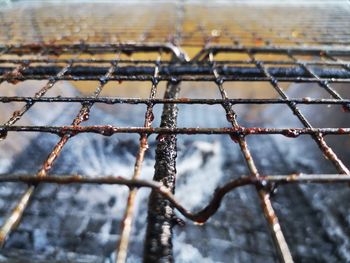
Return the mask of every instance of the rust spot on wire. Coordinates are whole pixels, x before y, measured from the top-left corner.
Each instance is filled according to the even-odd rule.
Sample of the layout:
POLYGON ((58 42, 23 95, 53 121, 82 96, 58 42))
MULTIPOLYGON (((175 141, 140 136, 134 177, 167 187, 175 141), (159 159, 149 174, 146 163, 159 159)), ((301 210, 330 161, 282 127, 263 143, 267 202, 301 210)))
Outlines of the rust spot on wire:
POLYGON ((339 134, 345 134, 346 133, 346 129, 344 128, 339 128, 338 130, 339 134))
POLYGON ((346 113, 349 113, 350 111, 350 104, 346 104, 348 105, 343 105, 342 107, 342 111, 346 113))
POLYGON ((282 134, 287 137, 294 138, 298 137, 300 134, 300 132, 298 130, 294 129, 288 129, 284 131, 283 130, 282 134))
POLYGON ((18 78, 22 78, 23 76, 22 71, 26 69, 26 67, 30 64, 27 62, 23 62, 20 64, 12 70, 8 72, 4 73, 2 77, 8 82, 12 84, 16 84, 19 82, 18 78))

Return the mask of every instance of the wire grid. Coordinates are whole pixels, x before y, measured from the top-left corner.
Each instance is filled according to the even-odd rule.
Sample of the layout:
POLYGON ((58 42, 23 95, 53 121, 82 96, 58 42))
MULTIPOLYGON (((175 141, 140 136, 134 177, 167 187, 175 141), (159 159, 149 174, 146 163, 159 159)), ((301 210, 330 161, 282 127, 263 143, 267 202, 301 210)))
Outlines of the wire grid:
POLYGON ((350 135, 350 128, 314 128, 299 109, 298 105, 341 105, 345 112, 349 111, 350 100, 342 98, 332 86, 333 83, 348 83, 350 79, 349 63, 350 53, 346 46, 349 42, 349 6, 346 2, 317 4, 279 5, 266 5, 237 3, 234 9, 219 5, 204 4, 199 5, 189 2, 146 4, 139 8, 122 8, 114 3, 76 5, 57 6, 45 3, 1 12, 0 41, 8 45, 0 47, 0 82, 7 81, 14 84, 26 80, 47 80, 47 84, 33 96, 0 97, 0 103, 25 102, 25 106, 16 112, 0 129, 1 138, 5 139, 8 132, 44 132, 57 134, 60 138, 57 144, 35 176, 1 175, 0 182, 23 182, 30 185, 2 227, 0 236, 2 243, 20 221, 23 213, 38 184, 42 182, 64 184, 76 183, 99 184, 121 184, 131 187, 117 251, 119 262, 125 262, 136 191, 139 187, 151 188, 170 201, 179 212, 189 219, 199 223, 205 222, 216 212, 225 194, 243 185, 255 185, 278 252, 282 262, 292 262, 292 257, 269 198, 272 184, 307 183, 349 183, 349 170, 326 143, 324 137, 328 135, 350 135), (147 136, 154 134, 218 134, 231 137, 233 141, 238 143, 251 174, 228 182, 217 190, 208 205, 197 213, 190 212, 178 202, 171 192, 158 182, 138 180, 147 144, 147 136), (140 133, 140 143, 132 179, 120 177, 87 177, 80 175, 57 176, 48 174, 58 156, 70 138, 81 133, 95 133, 107 136, 120 133, 140 133), (246 136, 273 134, 294 138, 303 135, 310 135, 326 158, 337 170, 339 174, 326 174, 260 175, 246 142, 246 136), (193 104, 222 105, 231 128, 181 128, 152 127, 153 115, 153 106, 158 104, 193 104), (231 107, 237 104, 285 104, 296 115, 304 127, 283 129, 258 127, 246 128, 238 124, 236 114, 231 107), (117 104, 146 104, 144 127, 79 126, 88 119, 90 110, 94 103, 117 104), (70 126, 13 126, 34 104, 43 102, 62 103, 81 103, 81 110, 70 126), (154 98, 160 80, 178 84, 182 81, 200 81, 215 82, 222 99, 154 98), (228 98, 223 84, 229 81, 262 81, 268 83, 280 95, 280 99, 256 99, 228 98), (113 80, 122 81, 148 81, 152 83, 150 95, 147 99, 108 97, 99 96, 104 86, 113 80), (91 97, 46 97, 45 93, 61 80, 78 81, 97 80, 99 84, 91 97), (280 86, 282 82, 305 83, 318 83, 320 87, 330 94, 331 99, 289 98, 280 86), (89 58, 94 54, 119 54, 116 59, 89 58), (187 58, 178 45, 195 54, 190 62, 187 58), (137 59, 133 58, 136 53, 146 54, 137 59), (163 59, 168 53, 175 60, 163 59), (152 52, 157 53, 156 58, 149 59, 152 52), (137 22, 125 18, 138 17, 137 22), (188 46, 196 47, 193 52, 188 46))
POLYGON ((311 105, 332 104, 342 106, 347 115, 349 111, 350 99, 343 99, 332 86, 333 83, 348 83, 350 79, 349 61, 350 51, 333 49, 273 48, 218 46, 209 46, 201 51, 190 61, 186 61, 178 48, 171 45, 89 45, 83 44, 72 45, 46 45, 2 46, 0 51, 4 59, 0 59, 0 81, 14 83, 31 79, 46 79, 48 83, 32 96, 0 96, 0 103, 19 102, 27 103, 19 110, 14 112, 12 117, 0 127, 1 140, 5 140, 8 132, 42 132, 58 134, 59 140, 35 176, 23 175, 4 175, 0 177, 1 182, 23 182, 28 184, 28 188, 20 198, 0 230, 1 245, 19 223, 24 212, 39 183, 52 183, 65 184, 76 183, 99 184, 120 184, 130 186, 130 191, 122 227, 122 232, 118 247, 118 262, 126 261, 129 235, 132 224, 134 201, 137 189, 141 187, 148 187, 159 193, 173 205, 183 216, 198 223, 204 223, 216 212, 225 194, 241 186, 254 185, 258 191, 261 203, 282 262, 293 262, 291 254, 269 197, 272 183, 282 184, 299 183, 349 183, 349 169, 328 145, 324 137, 330 135, 345 136, 350 134, 350 127, 334 128, 314 128, 299 109, 299 105, 311 105), (240 147, 251 174, 228 182, 218 189, 209 203, 204 209, 196 213, 190 212, 178 202, 172 193, 159 182, 138 180, 147 146, 147 137, 152 134, 185 134, 189 135, 202 134, 218 134, 231 137, 240 147), (82 133, 95 133, 107 136, 120 133, 136 133, 140 135, 140 143, 135 162, 134 174, 131 179, 120 177, 88 177, 76 175, 61 176, 49 175, 50 170, 69 139, 82 133), (260 175, 246 141, 246 136, 256 136, 265 134, 274 134, 294 138, 303 135, 311 136, 325 157, 325 161, 330 161, 340 174, 322 174, 260 175), (231 128, 163 127, 153 127, 153 107, 157 104, 193 104, 222 105, 231 128), (301 122, 304 128, 273 128, 255 127, 247 128, 240 125, 232 106, 238 104, 286 104, 301 122), (132 105, 143 104, 147 106, 143 127, 117 127, 109 125, 81 126, 80 124, 87 120, 91 109, 95 103, 116 104, 124 103, 132 105), (14 125, 34 104, 43 102, 60 103, 80 103, 82 107, 70 126, 24 126, 14 125), (157 86, 160 81, 166 81, 170 83, 181 83, 181 81, 202 81, 215 82, 221 95, 221 99, 155 98, 157 86), (256 99, 228 98, 223 84, 229 81, 266 81, 282 98, 272 99, 256 99), (99 96, 105 85, 112 80, 144 81, 152 83, 150 95, 147 99, 108 97, 99 96), (91 96, 77 97, 46 97, 45 93, 60 80, 81 81, 96 80, 100 82, 91 96), (315 82, 330 95, 331 99, 321 99, 307 98, 299 99, 289 98, 279 85, 284 82, 315 82), (109 53, 115 54, 115 59, 79 59, 79 55, 109 53), (140 52, 159 54, 155 60, 136 60, 127 57, 140 52), (248 60, 220 60, 221 53, 238 55, 240 59, 244 54, 248 60), (278 56, 279 60, 257 59, 261 55, 278 56), (71 54, 70 59, 61 59, 64 54, 71 54), (170 53, 172 59, 160 59, 170 53), (49 54, 49 58, 42 58, 42 54, 49 54), (301 60, 298 56, 305 56, 306 60, 301 60), (285 60, 279 59, 283 55, 285 60), (42 63, 39 67, 35 63, 42 63))

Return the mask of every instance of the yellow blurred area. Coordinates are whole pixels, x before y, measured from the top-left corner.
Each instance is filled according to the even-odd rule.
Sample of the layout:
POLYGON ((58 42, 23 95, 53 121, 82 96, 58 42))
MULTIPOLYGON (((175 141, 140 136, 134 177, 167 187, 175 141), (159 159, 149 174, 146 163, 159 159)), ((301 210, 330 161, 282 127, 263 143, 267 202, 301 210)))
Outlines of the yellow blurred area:
POLYGON ((47 1, 24 1, 1 10, 0 43, 12 44, 41 42, 63 44, 70 44, 82 41, 90 43, 115 43, 136 42, 140 43, 173 42, 185 48, 189 55, 197 52, 189 46, 202 47, 207 44, 231 45, 237 42, 245 46, 263 46, 267 45, 284 46, 299 44, 308 45, 321 45, 336 39, 338 43, 349 41, 348 14, 343 1, 326 2, 306 1, 293 4, 293 1, 280 3, 274 0, 273 4, 263 1, 167 1, 88 1, 80 3, 76 1, 69 2, 47 1), (335 18, 338 23, 331 23, 335 18))

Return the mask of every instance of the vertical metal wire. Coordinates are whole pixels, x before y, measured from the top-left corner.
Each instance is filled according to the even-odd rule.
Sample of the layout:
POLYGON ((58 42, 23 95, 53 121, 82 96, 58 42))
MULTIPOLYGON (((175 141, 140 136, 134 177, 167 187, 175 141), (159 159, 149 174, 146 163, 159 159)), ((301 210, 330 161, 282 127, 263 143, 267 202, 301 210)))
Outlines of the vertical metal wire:
MULTIPOLYGON (((122 222, 121 228, 121 232, 119 242, 117 247, 117 251, 116 262, 121 263, 126 262, 129 239, 132 223, 134 211, 135 200, 138 189, 136 188, 130 188, 126 208, 122 222)), ((146 133, 142 133, 140 137, 140 143, 134 166, 134 170, 133 174, 132 179, 138 179, 141 174, 142 165, 144 158, 145 153, 148 148, 147 135, 146 133)), ((157 91, 158 80, 159 70, 159 65, 161 58, 161 51, 157 61, 154 70, 154 74, 149 98, 150 100, 155 98, 157 91)), ((153 104, 148 102, 145 116, 144 127, 147 128, 152 126, 152 122, 154 118, 153 109, 153 104)))
MULTIPOLYGON (((290 263, 293 262, 293 259, 290 251, 280 226, 278 218, 274 210, 270 199, 269 194, 262 186, 260 188, 258 185, 257 189, 258 193, 264 213, 271 231, 274 242, 277 248, 278 253, 282 262, 290 263)), ((239 136, 234 139, 239 143, 243 155, 246 161, 249 170, 252 176, 259 178, 259 174, 256 166, 252 156, 248 147, 248 145, 244 137, 239 136)), ((227 100, 228 98, 223 86, 223 82, 220 78, 219 74, 215 67, 215 63, 213 54, 211 51, 209 54, 209 60, 212 64, 213 73, 216 79, 216 83, 221 95, 222 99, 227 100)), ((228 101, 222 105, 226 111, 226 115, 227 119, 235 129, 240 127, 238 123, 236 118, 236 114, 232 108, 232 106, 228 101)))

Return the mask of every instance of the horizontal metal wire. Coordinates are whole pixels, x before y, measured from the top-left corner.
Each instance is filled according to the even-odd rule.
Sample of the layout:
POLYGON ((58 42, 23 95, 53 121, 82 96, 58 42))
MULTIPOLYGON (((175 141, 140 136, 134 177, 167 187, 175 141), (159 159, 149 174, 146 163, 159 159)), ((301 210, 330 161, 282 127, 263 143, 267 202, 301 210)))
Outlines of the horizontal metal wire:
POLYGON ((0 135, 9 132, 31 132, 52 133, 61 136, 68 135, 73 136, 82 133, 94 133, 106 136, 110 136, 114 134, 121 133, 155 134, 184 134, 188 135, 201 134, 226 134, 238 136, 244 135, 280 134, 289 137, 297 137, 300 135, 313 134, 317 134, 321 133, 325 135, 345 135, 350 134, 350 128, 271 128, 255 127, 247 128, 243 127, 225 128, 166 128, 144 127, 117 127, 110 125, 80 126, 8 126, 0 125, 0 135))
POLYGON ((319 56, 320 54, 327 53, 331 54, 335 56, 348 56, 349 54, 350 48, 346 47, 339 48, 335 47, 327 46, 316 47, 304 46, 300 47, 296 46, 287 47, 271 46, 253 47, 245 46, 223 45, 219 45, 211 44, 201 50, 192 60, 195 61, 199 60, 199 58, 202 58, 210 53, 214 54, 225 52, 223 53, 242 52, 244 53, 247 52, 254 54, 262 53, 263 54, 286 54, 288 51, 296 55, 304 55, 319 56))
MULTIPOLYGON (((68 75, 60 77, 54 77, 50 75, 44 75, 40 76, 34 75, 24 77, 12 76, 0 77, 0 82, 7 81, 14 84, 18 83, 19 81, 32 80, 46 80, 50 79, 58 81, 60 80, 77 81, 107 81, 100 76, 82 76, 84 77, 70 76, 68 75)), ((275 79, 281 82, 309 83, 314 83, 318 81, 330 82, 337 83, 350 83, 350 78, 324 78, 302 77, 276 77, 275 79)), ((212 82, 217 80, 213 77, 209 76, 159 76, 156 81, 171 81, 175 82, 184 81, 194 82, 198 81, 212 82)), ((234 81, 255 82, 269 81, 269 77, 244 77, 232 75, 230 76, 224 76, 220 77, 220 81, 234 81)), ((116 76, 112 76, 107 80, 112 81, 152 81, 154 77, 150 76, 138 76, 134 75, 130 76, 125 76, 120 75, 116 76)))
MULTIPOLYGON (((55 59, 45 58, 21 58, 11 58, 7 59, 0 59, 0 64, 16 64, 43 63, 51 64, 58 63, 62 63, 67 64, 73 61, 78 64, 110 64, 114 60, 106 59, 100 59, 96 58, 84 59, 79 58, 75 59, 65 59, 59 58, 55 59)), ((165 65, 174 64, 174 62, 165 60, 157 62, 156 60, 129 59, 128 59, 121 59, 118 64, 133 64, 131 65, 143 64, 154 65, 155 63, 159 63, 159 65, 165 65)), ((350 61, 346 60, 347 61, 319 61, 310 59, 312 60, 301 60, 304 64, 308 65, 329 66, 346 66, 350 65, 350 61)), ((281 57, 279 61, 273 60, 265 59, 259 60, 265 64, 274 65, 295 65, 296 63, 291 61, 286 57, 284 61, 281 57)), ((255 65, 249 60, 243 60, 233 59, 231 60, 220 60, 216 62, 217 65, 226 64, 232 64, 255 65)), ((186 62, 194 65, 207 65, 211 63, 205 60, 200 62, 192 61, 186 62)), ((236 53, 237 56, 246 54, 244 53, 236 53)))
POLYGON ((254 185, 260 188, 269 189, 271 183, 279 185, 298 183, 313 183, 322 184, 345 183, 350 183, 350 175, 334 174, 304 174, 276 175, 266 176, 260 175, 259 177, 251 176, 242 176, 236 179, 230 181, 216 189, 212 198, 206 206, 198 212, 194 213, 191 212, 184 207, 180 203, 171 192, 171 191, 160 182, 154 181, 135 179, 129 179, 119 176, 103 176, 89 177, 78 175, 55 175, 41 177, 26 175, 12 175, 2 174, 0 177, 0 182, 21 182, 36 185, 39 183, 51 183, 64 185, 69 184, 101 184, 124 185, 129 187, 130 189, 143 187, 150 188, 161 194, 165 198, 170 201, 181 214, 187 218, 198 223, 204 223, 218 210, 225 195, 237 188, 248 185, 254 185))
POLYGON ((278 99, 245 99, 237 98, 222 100, 224 99, 193 99, 189 98, 167 99, 153 99, 131 98, 109 97, 100 97, 96 98, 92 97, 43 97, 37 98, 33 97, 13 96, 0 96, 0 102, 4 103, 17 102, 24 102, 31 104, 39 102, 44 103, 64 102, 77 103, 93 103, 116 104, 206 104, 210 105, 227 103, 236 104, 286 104, 290 103, 301 104, 324 104, 345 105, 350 103, 350 99, 316 99, 308 97, 299 99, 297 98, 292 98, 288 100, 278 99))
MULTIPOLYGON (((160 48, 165 52, 173 52, 177 54, 179 53, 174 51, 175 46, 169 43, 165 44, 163 43, 165 42, 141 44, 136 42, 116 44, 95 44, 83 42, 79 44, 55 44, 41 43, 29 44, 7 45, 0 45, 0 52, 5 52, 2 54, 18 54, 22 55, 29 54, 39 54, 43 51, 49 55, 51 50, 53 55, 62 54, 74 54, 82 51, 88 54, 101 54, 121 52, 131 56, 133 52, 158 52, 160 48)), ((288 50, 294 54, 305 55, 318 55, 326 52, 332 55, 338 56, 347 55, 350 50, 350 47, 343 47, 321 46, 315 47, 305 46, 301 47, 295 46, 286 47, 272 46, 263 46, 259 47, 255 46, 246 46, 220 45, 211 44, 204 48, 194 57, 193 61, 198 60, 195 59, 211 52, 215 54, 218 52, 246 52, 247 48, 251 53, 278 54, 285 54, 288 50)))
MULTIPOLYGON (((34 67, 28 66, 18 74, 7 74, 5 73, 15 71, 15 67, 0 67, 0 75, 1 73, 0 81, 7 81, 33 79, 48 79, 62 70, 62 67, 52 66, 40 66, 34 67)), ((173 78, 181 80, 187 75, 198 75, 199 78, 194 77, 190 78, 197 81, 201 76, 210 74, 211 67, 204 65, 179 65, 177 66, 165 66, 159 67, 159 79, 169 79, 173 78)), ((63 80, 99 80, 108 69, 108 67, 78 66, 70 67, 68 72, 59 79, 63 80)), ((222 67, 217 65, 217 70, 224 79, 229 80, 231 76, 235 76, 235 79, 245 78, 246 80, 263 77, 260 71, 254 67, 234 67, 226 65, 222 67)), ((115 74, 111 76, 110 80, 122 78, 127 80, 129 76, 136 79, 143 78, 152 78, 154 69, 154 66, 120 66, 115 74)), ((314 77, 310 77, 310 73, 301 67, 280 67, 269 67, 268 72, 277 78, 314 78, 317 82, 319 79, 314 77)), ((316 67, 312 70, 318 75, 320 79, 344 79, 350 78, 350 72, 340 68, 322 68, 316 67)))
POLYGON ((13 45, 0 45, 0 51, 5 50, 4 54, 15 54, 19 55, 30 54, 38 54, 42 53, 47 55, 70 54, 75 54, 79 52, 84 52, 88 54, 104 54, 109 53, 113 54, 120 52, 130 56, 134 52, 158 52, 160 49, 164 52, 171 52, 180 55, 176 47, 169 43, 156 43, 140 44, 136 43, 114 44, 86 44, 82 42, 78 44, 62 44, 58 45, 54 44, 41 43, 13 45))

